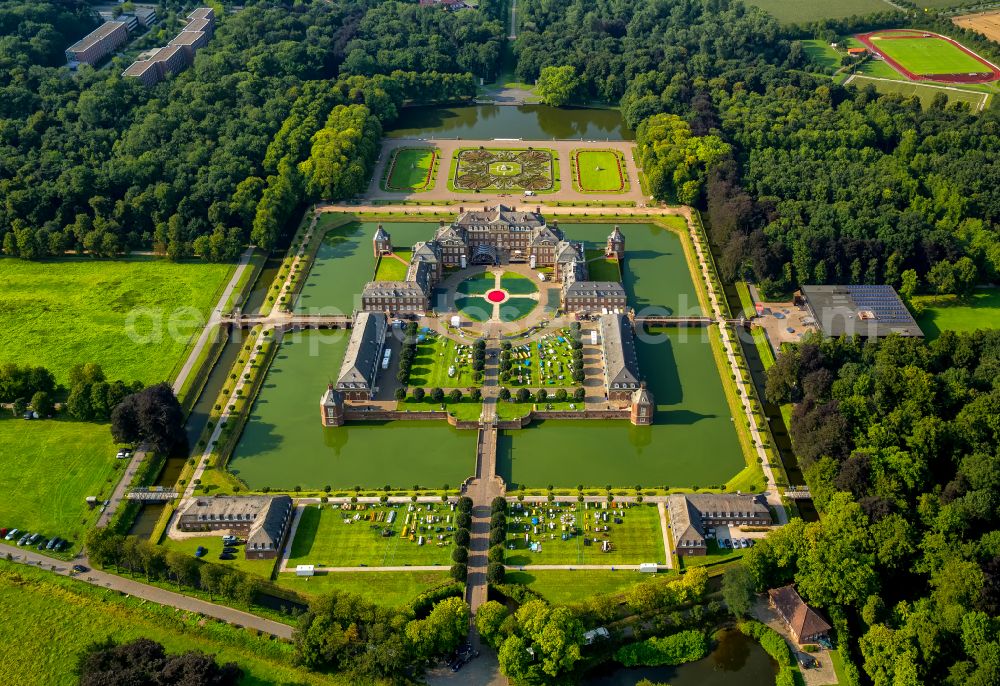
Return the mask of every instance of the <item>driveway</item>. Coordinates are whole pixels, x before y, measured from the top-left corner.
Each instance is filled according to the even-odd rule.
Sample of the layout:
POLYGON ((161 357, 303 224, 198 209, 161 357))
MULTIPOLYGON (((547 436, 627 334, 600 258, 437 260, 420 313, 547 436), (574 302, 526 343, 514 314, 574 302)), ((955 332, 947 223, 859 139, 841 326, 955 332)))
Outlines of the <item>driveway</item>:
MULTIPOLYGON (((819 667, 800 670, 805 682, 806 686, 826 686, 839 683, 837 678, 829 651, 821 648, 818 653, 804 653, 816 659, 819 667)), ((754 603, 753 612, 754 617, 782 635, 792 651, 793 655, 798 655, 803 652, 790 634, 787 627, 770 606, 765 597, 759 597, 754 603)))

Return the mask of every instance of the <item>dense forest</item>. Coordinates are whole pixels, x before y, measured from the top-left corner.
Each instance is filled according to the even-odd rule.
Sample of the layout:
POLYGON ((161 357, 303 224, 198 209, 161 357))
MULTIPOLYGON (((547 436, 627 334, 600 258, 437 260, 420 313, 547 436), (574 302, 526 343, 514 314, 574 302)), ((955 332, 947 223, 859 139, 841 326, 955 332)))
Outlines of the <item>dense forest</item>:
POLYGON ((790 426, 795 450, 824 519, 807 525, 796 520, 751 550, 745 560, 760 589, 794 580, 807 599, 827 609, 844 645, 853 636, 857 659, 876 686, 934 684, 987 686, 1000 677, 1000 434, 1000 331, 960 334, 946 332, 932 343, 895 337, 880 342, 855 339, 809 340, 782 353, 767 375, 767 396, 774 402, 797 401, 790 426))

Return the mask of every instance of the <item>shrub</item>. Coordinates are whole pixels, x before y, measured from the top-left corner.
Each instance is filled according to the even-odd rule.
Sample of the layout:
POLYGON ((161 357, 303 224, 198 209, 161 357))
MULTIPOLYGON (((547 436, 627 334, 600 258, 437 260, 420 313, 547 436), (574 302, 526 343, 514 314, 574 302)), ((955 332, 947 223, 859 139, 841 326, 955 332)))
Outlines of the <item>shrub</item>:
POLYGON ((397 401, 405 400, 406 396, 406 389, 403 387, 398 387, 395 392, 395 397, 397 401))
POLYGON ((614 656, 616 660, 625 666, 656 666, 677 665, 700 659, 708 653, 708 640, 703 632, 695 630, 688 630, 660 638, 656 637, 623 646, 616 651, 614 656))
POLYGON ((507 524, 506 515, 501 512, 495 512, 491 518, 491 528, 496 528, 505 529, 507 524))
POLYGON ((413 397, 415 401, 419 402, 423 401, 426 394, 424 389, 422 387, 418 387, 413 390, 413 397))
POLYGON ((505 562, 505 551, 503 545, 496 545, 489 548, 487 558, 489 563, 499 563, 501 564, 505 562))
POLYGON ((467 578, 467 565, 464 563, 456 563, 451 566, 450 573, 451 577, 457 581, 461 582, 465 582, 467 578))
POLYGON ((536 397, 537 402, 541 403, 546 401, 548 396, 546 389, 541 389, 537 391, 535 398, 536 397))
POLYGON ((462 391, 458 389, 454 389, 449 392, 448 397, 449 401, 455 403, 460 402, 463 396, 462 391))
POLYGON ((563 402, 567 400, 568 394, 565 389, 559 388, 555 393, 555 400, 558 402, 563 402))
POLYGON ((470 401, 477 402, 481 401, 482 395, 480 388, 473 388, 470 392, 470 401))
POLYGON ((575 389, 574 394, 574 400, 579 402, 584 400, 586 394, 585 389, 581 388, 575 389))
POLYGON ((529 391, 525 388, 519 388, 516 394, 516 398, 519 403, 523 403, 528 401, 530 397, 529 391))
POLYGON ((443 389, 436 387, 431 390, 430 395, 431 400, 436 403, 442 402, 444 398, 444 394, 443 389))
POLYGON ((453 551, 451 555, 453 562, 460 563, 467 563, 468 559, 468 550, 463 547, 456 547, 453 551))
POLYGON ((457 516, 455 521, 458 528, 463 529, 471 529, 471 514, 467 512, 460 512, 457 516))
POLYGON ((491 512, 495 514, 496 513, 501 512, 506 513, 507 509, 507 502, 505 498, 501 496, 496 496, 491 502, 491 512))
POLYGON ((490 546, 502 545, 506 539, 506 534, 504 529, 500 528, 491 529, 489 536, 489 542, 490 546))
POLYGON ((468 547, 471 537, 469 530, 465 528, 459 528, 455 535, 455 541, 456 545, 463 547, 468 547))
POLYGON ((505 577, 505 568, 503 564, 499 563, 489 563, 487 570, 487 581, 491 584, 503 584, 505 577))
POLYGON ((790 649, 782 636, 768 626, 753 620, 748 620, 736 624, 740 631, 758 641, 767 653, 780 665, 794 665, 794 659, 790 649))
POLYGON ((468 496, 464 496, 458 499, 457 505, 457 509, 461 512, 471 512, 473 505, 473 501, 468 496))

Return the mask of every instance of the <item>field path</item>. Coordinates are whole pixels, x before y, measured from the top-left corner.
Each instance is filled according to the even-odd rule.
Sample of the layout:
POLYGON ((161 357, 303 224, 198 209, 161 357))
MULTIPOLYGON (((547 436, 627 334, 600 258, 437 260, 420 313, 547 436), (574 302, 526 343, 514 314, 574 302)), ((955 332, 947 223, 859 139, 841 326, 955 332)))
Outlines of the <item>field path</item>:
POLYGON ((252 628, 288 641, 292 636, 294 627, 232 608, 201 600, 105 572, 92 569, 84 573, 76 574, 72 572, 72 564, 90 564, 86 558, 78 558, 71 562, 54 559, 33 551, 0 543, 0 553, 11 556, 14 561, 42 568, 49 567, 54 573, 73 577, 80 581, 148 600, 155 603, 209 616, 231 624, 252 628))

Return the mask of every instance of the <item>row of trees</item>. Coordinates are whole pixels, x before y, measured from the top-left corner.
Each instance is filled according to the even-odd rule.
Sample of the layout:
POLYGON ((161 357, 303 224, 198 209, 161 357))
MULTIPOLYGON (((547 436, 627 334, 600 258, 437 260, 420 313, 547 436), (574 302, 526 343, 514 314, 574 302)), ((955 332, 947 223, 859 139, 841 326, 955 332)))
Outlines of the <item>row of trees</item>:
POLYGON ((243 672, 234 662, 219 665, 213 657, 197 651, 168 655, 161 644, 147 638, 141 638, 122 644, 116 644, 111 638, 88 645, 78 656, 75 671, 79 679, 79 686, 112 686, 124 684, 154 684, 158 686, 235 686, 242 680, 243 672))
MULTIPOLYGON (((546 389, 540 389, 533 394, 526 388, 519 388, 513 393, 507 387, 502 387, 498 393, 498 399, 505 401, 513 400, 522 403, 528 402, 533 400, 539 403, 543 403, 550 399, 550 398, 558 402, 564 402, 570 397, 566 389, 561 388, 557 390, 550 396, 546 389)), ((585 389, 581 388, 576 388, 573 393, 573 399, 577 402, 581 402, 585 399, 586 395, 585 389)))
POLYGON ((827 609, 841 642, 877 686, 896 684, 988 684, 1000 671, 1000 555, 1000 515, 995 501, 1000 489, 1000 428, 995 420, 1000 414, 1000 331, 959 334, 947 331, 931 343, 894 337, 879 341, 809 339, 782 353, 768 374, 767 395, 774 402, 798 401, 792 413, 791 434, 795 451, 822 518, 810 524, 795 520, 751 549, 744 559, 758 590, 794 581, 807 600, 827 609))
POLYGON ((14 363, 0 364, 0 402, 11 402, 15 416, 20 416, 30 406, 41 418, 54 415, 57 402, 62 402, 66 413, 75 420, 104 422, 110 420, 113 409, 129 396, 142 390, 142 383, 137 381, 129 383, 120 380, 108 381, 102 367, 94 363, 76 365, 69 370, 67 388, 57 384, 54 375, 44 367, 21 366, 14 363))

